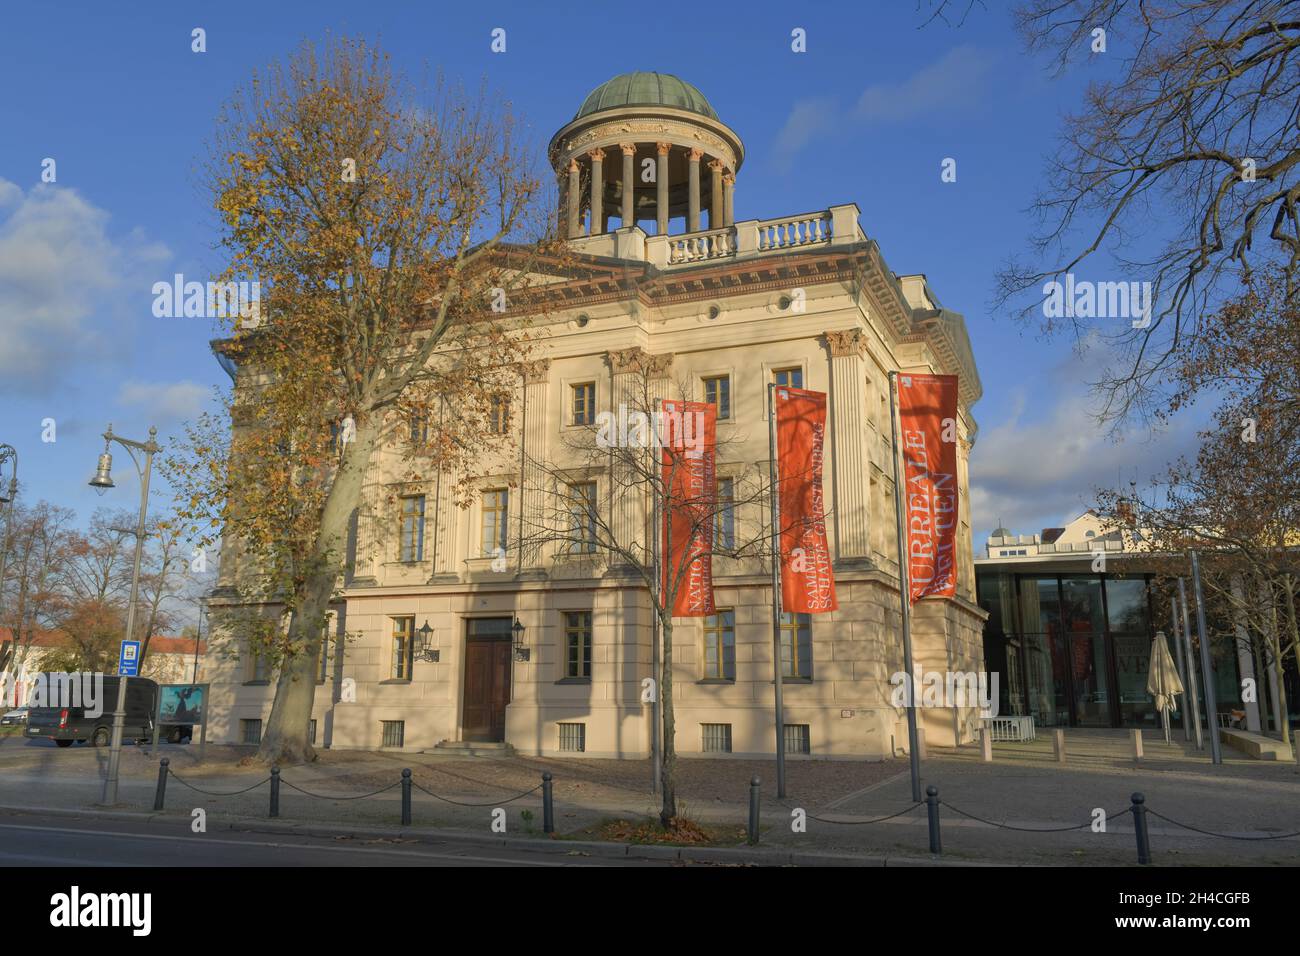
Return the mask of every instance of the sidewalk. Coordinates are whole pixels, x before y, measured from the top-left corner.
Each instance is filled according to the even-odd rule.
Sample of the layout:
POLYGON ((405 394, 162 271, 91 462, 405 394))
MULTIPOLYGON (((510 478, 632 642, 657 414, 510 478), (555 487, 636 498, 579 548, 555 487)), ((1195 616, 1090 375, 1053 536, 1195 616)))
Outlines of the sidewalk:
MULTIPOLYGON (((980 762, 978 748, 932 752, 924 763, 922 785, 939 787, 944 860, 1053 865, 1132 865, 1136 860, 1130 793, 1146 794, 1153 859, 1156 864, 1300 865, 1300 838, 1268 839, 1300 830, 1300 778, 1293 765, 1232 760, 1217 768, 1181 747, 1147 742, 1147 759, 1137 766, 1112 736, 1091 740, 1083 733, 1066 738, 1075 751, 1062 768, 1039 745, 998 745, 992 765, 980 762), (1096 807, 1106 812, 1106 833, 1090 829, 1096 807), (1048 833, 1001 829, 998 825, 1037 830, 1085 825, 1078 830, 1048 833), (1192 832, 1169 821, 1236 837, 1231 840, 1192 832)), ((333 752, 311 765, 284 769, 277 826, 413 833, 400 829, 400 769, 411 767, 415 783, 444 799, 413 790, 414 829, 456 830, 472 838, 501 839, 492 829, 494 808, 504 808, 508 837, 539 835, 542 827, 541 772, 554 774, 556 833, 565 840, 592 840, 610 820, 642 821, 657 814, 658 803, 648 790, 649 762, 505 758, 449 758, 418 754, 333 752)), ((925 807, 912 807, 908 762, 789 761, 788 799, 776 800, 771 761, 679 759, 681 811, 700 825, 716 825, 739 843, 747 817, 748 778, 762 776, 762 845, 787 854, 825 854, 862 860, 929 859, 925 807), (796 809, 807 813, 806 833, 791 828, 796 809)), ((258 765, 239 766, 246 749, 210 747, 203 763, 193 747, 162 747, 154 756, 134 748, 123 753, 119 800, 124 809, 151 810, 160 756, 172 761, 165 802, 168 814, 204 809, 212 825, 268 826, 269 772, 258 765)), ((0 805, 73 810, 93 809, 99 797, 105 753, 87 748, 56 749, 0 747, 0 805)))

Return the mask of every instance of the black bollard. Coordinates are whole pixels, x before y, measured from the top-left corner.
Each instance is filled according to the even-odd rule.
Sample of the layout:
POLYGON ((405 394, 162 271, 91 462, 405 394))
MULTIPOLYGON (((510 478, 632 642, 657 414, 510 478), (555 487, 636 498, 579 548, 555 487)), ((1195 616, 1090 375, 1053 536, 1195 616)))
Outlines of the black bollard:
POLYGON ((751 779, 749 798, 748 841, 750 845, 757 845, 759 841, 760 809, 760 795, 761 779, 756 776, 751 779))
POLYGON ((543 829, 545 833, 549 834, 554 832, 553 780, 551 772, 544 772, 542 776, 543 782, 542 786, 543 794, 543 829))
POLYGON ((160 761, 158 778, 156 788, 154 806, 154 811, 162 811, 164 808, 165 794, 169 763, 169 758, 163 757, 160 761))
POLYGON ((280 773, 279 767, 273 767, 271 771, 270 784, 271 782, 270 795, 270 818, 279 818, 280 773))
POLYGON ((1150 863, 1150 846, 1146 815, 1145 798, 1141 792, 1134 792, 1131 797, 1139 864, 1146 865, 1150 863))
POLYGON ((942 851, 939 815, 939 807, 938 790, 935 785, 929 785, 926 789, 926 799, 928 818, 930 852, 935 855, 941 855, 942 851))
POLYGON ((411 825, 412 772, 409 768, 403 768, 401 775, 401 786, 402 808, 401 822, 403 826, 411 825))

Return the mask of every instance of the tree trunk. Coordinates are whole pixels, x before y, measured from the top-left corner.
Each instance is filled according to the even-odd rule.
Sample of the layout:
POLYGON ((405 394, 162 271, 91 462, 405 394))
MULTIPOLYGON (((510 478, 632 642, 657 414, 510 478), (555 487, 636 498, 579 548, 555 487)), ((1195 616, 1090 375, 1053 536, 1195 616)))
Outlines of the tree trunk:
POLYGON ((300 589, 290 626, 289 651, 280 667, 272 708, 257 756, 266 764, 292 764, 315 760, 315 752, 307 736, 315 697, 317 671, 325 621, 340 576, 351 516, 357 506, 368 463, 378 437, 378 424, 371 415, 355 426, 356 439, 347 450, 323 505, 320 531, 310 559, 310 572, 300 589))
POLYGON ((673 629, 671 613, 661 615, 662 670, 661 681, 662 721, 661 803, 660 822, 666 829, 677 814, 675 791, 675 723, 673 702, 672 653, 672 639, 673 629))

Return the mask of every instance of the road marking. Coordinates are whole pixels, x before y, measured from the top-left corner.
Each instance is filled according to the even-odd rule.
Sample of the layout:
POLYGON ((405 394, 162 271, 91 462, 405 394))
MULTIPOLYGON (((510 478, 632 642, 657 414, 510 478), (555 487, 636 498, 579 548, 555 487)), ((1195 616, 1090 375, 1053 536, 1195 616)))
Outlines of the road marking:
POLYGON ((407 857, 416 856, 428 858, 514 865, 549 867, 570 867, 573 863, 434 853, 415 850, 403 851, 357 847, 323 846, 311 844, 258 841, 226 840, 210 837, 186 837, 155 834, 138 834, 116 831, 112 831, 6 824, 0 824, 0 830, 6 829, 132 839, 213 844, 246 847, 259 847, 281 849, 301 849, 316 851, 407 857))

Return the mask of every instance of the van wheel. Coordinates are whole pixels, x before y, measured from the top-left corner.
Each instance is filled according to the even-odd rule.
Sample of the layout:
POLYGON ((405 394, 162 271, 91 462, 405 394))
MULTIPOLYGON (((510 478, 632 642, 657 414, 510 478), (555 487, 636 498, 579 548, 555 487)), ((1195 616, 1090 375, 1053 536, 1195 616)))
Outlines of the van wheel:
POLYGON ((91 738, 91 745, 97 747, 104 747, 109 745, 110 741, 110 734, 108 728, 102 727, 98 727, 94 732, 91 738))
POLYGON ((55 741, 58 747, 63 748, 69 747, 73 744, 73 740, 59 739, 55 741))

